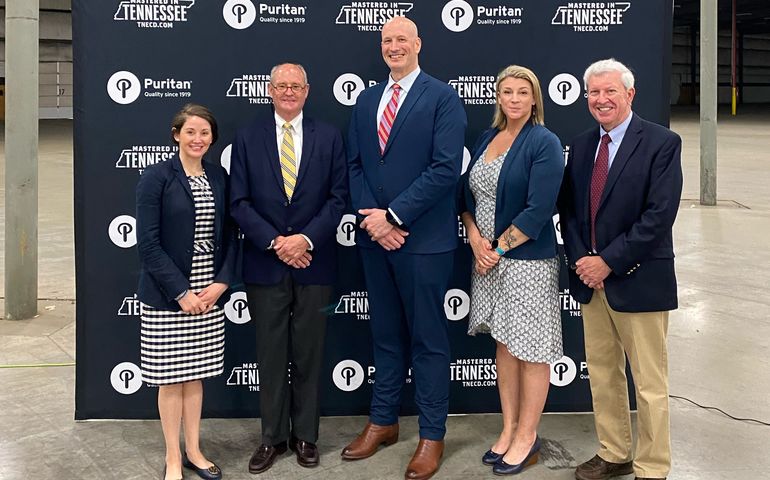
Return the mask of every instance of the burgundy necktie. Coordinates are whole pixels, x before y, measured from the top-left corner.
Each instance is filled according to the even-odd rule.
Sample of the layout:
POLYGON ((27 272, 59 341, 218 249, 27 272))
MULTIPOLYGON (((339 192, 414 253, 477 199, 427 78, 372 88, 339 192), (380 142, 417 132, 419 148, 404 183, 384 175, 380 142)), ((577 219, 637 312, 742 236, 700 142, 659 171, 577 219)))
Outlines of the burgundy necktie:
POLYGON ((380 153, 382 155, 386 146, 391 129, 396 115, 401 87, 397 84, 393 84, 393 93, 383 113, 378 129, 380 153))
POLYGON ((601 199, 608 176, 609 150, 608 145, 611 141, 609 134, 604 134, 601 139, 601 144, 594 164, 590 189, 590 208, 591 230, 591 245, 593 250, 596 251, 596 236, 595 229, 596 217, 601 199))

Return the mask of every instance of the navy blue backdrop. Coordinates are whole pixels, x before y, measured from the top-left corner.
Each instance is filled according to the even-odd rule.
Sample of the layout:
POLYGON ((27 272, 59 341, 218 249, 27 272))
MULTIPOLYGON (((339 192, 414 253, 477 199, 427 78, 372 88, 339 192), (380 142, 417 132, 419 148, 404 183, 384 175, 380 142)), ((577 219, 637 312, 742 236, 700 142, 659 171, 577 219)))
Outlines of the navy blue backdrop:
MULTIPOLYGON (((77 321, 76 419, 157 417, 155 390, 142 384, 139 372, 139 316, 135 290, 138 270, 134 216, 134 188, 143 168, 173 156, 169 124, 172 114, 190 100, 212 108, 220 124, 220 141, 212 147, 206 159, 229 166, 229 144, 237 128, 256 116, 272 112, 266 87, 271 66, 284 61, 301 62, 308 71, 311 88, 305 112, 346 130, 351 106, 364 87, 386 79, 387 69, 380 55, 379 29, 392 15, 403 14, 417 22, 424 45, 419 59, 423 70, 453 86, 464 101, 469 121, 465 145, 473 145, 478 134, 489 125, 493 111, 495 74, 513 62, 534 69, 544 92, 546 125, 566 144, 571 137, 594 124, 586 108, 581 76, 586 66, 598 58, 615 57, 633 68, 638 82, 634 110, 645 118, 668 125, 672 2, 668 0, 575 3, 561 0, 421 0, 389 2, 286 0, 73 0, 75 155, 75 202, 77 321)), ((366 414, 374 375, 368 323, 368 301, 349 217, 345 217, 338 230, 341 276, 330 311, 323 378, 323 415, 366 414)), ((466 336, 471 249, 465 243, 457 251, 457 266, 445 304, 452 342, 451 413, 499 411, 493 343, 489 336, 466 336)), ((255 332, 242 292, 232 295, 227 310, 225 375, 206 381, 204 416, 258 416, 259 374, 255 351, 255 332)), ((562 271, 561 300, 566 357, 552 365, 552 384, 546 411, 585 411, 591 409, 579 308, 566 287, 566 273, 562 271)), ((403 413, 414 413, 414 405, 406 402, 403 413)), ((457 235, 465 240, 460 222, 457 235)))

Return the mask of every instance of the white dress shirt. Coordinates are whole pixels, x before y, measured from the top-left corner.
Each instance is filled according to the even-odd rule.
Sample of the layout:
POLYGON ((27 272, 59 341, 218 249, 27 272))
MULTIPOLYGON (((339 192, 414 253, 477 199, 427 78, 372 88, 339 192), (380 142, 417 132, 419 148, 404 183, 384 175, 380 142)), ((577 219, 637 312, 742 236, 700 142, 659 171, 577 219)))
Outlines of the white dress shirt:
MULTIPOLYGON (((303 130, 302 126, 303 116, 302 110, 294 119, 289 122, 292 127, 290 131, 293 140, 294 152, 296 163, 297 175, 300 169, 303 137, 303 130)), ((278 153, 279 159, 281 154, 280 151, 283 140, 284 133, 283 126, 287 121, 275 112, 274 116, 276 124, 276 138, 278 149, 278 153)), ((314 245, 310 238, 304 234, 300 233, 301 236, 305 238, 309 245, 309 250, 313 251, 314 245)), ((275 241, 271 241, 268 249, 272 249, 275 241)))
MULTIPOLYGON (((293 139, 294 151, 296 162, 297 174, 299 171, 301 159, 303 136, 302 122, 303 120, 303 112, 301 111, 294 119, 289 122, 292 127, 291 133, 293 139)), ((276 136, 279 159, 280 157, 280 151, 284 133, 283 126, 287 121, 275 113, 274 115, 276 123, 276 136)))
POLYGON ((633 116, 633 112, 631 111, 623 122, 614 128, 610 132, 606 132, 603 127, 600 126, 600 138, 595 153, 595 160, 598 155, 599 148, 601 145, 601 138, 605 134, 609 134, 611 140, 608 144, 608 151, 609 155, 608 164, 608 172, 611 167, 615 156, 621 144, 631 120, 633 116))
MULTIPOLYGON (((389 75, 388 81, 380 100, 376 117, 375 130, 379 129, 379 125, 385 110, 393 95, 393 85, 397 83, 401 88, 396 113, 397 115, 408 94, 421 71, 422 70, 418 67, 397 82, 389 75)), ((398 224, 404 224, 392 209, 388 208, 389 211, 398 224)))
POLYGON ((418 66, 416 69, 397 82, 393 80, 391 76, 388 77, 388 81, 380 100, 377 112, 375 127, 375 129, 378 129, 383 115, 388 103, 389 103, 393 93, 393 85, 398 83, 401 88, 401 91, 399 95, 399 102, 397 106, 396 115, 403 104, 405 99, 414 83, 421 70, 418 66))

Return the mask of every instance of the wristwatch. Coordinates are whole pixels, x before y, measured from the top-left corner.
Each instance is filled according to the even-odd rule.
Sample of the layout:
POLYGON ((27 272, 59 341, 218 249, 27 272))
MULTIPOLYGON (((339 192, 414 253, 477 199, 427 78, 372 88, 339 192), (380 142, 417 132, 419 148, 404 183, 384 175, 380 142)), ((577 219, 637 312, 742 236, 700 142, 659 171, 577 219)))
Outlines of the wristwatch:
POLYGON ((497 239, 494 239, 491 243, 492 247, 499 256, 504 256, 506 252, 506 251, 499 247, 499 243, 497 239))

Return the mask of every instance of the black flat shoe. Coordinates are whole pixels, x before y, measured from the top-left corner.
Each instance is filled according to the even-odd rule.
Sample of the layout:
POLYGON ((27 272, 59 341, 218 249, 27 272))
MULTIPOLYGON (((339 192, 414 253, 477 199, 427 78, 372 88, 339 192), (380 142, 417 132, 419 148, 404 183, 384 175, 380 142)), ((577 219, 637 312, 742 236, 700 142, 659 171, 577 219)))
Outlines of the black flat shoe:
POLYGON ((482 463, 489 466, 493 466, 495 464, 504 457, 504 453, 497 453, 490 449, 482 456, 482 463))
POLYGON ((215 464, 210 467, 206 468, 200 468, 193 464, 188 458, 185 453, 182 458, 182 463, 185 468, 192 470, 200 477, 206 480, 220 480, 222 477, 222 473, 220 468, 215 464))

